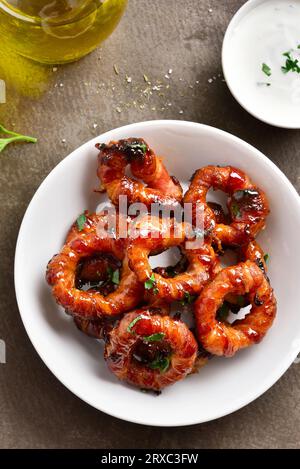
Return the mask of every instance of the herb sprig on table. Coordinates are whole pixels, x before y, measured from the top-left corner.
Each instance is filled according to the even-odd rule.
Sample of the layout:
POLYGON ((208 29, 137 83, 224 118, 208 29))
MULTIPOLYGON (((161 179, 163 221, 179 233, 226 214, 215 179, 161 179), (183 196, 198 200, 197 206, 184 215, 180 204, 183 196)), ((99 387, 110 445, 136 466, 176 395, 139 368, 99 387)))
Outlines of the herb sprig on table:
POLYGON ((13 131, 8 130, 3 126, 0 123, 0 135, 4 134, 7 137, 0 137, 0 152, 7 148, 5 147, 11 143, 19 141, 32 143, 36 143, 37 139, 36 138, 20 134, 13 131))

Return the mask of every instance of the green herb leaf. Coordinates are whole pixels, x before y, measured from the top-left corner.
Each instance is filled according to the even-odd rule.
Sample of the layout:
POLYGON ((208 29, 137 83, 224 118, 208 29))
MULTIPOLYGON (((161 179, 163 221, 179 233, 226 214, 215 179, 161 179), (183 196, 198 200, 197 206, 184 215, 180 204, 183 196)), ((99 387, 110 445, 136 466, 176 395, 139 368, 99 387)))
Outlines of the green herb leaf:
POLYGON ((114 272, 111 266, 108 266, 107 268, 108 280, 109 280, 113 283, 117 285, 119 285, 120 281, 120 274, 119 269, 116 269, 114 272))
POLYGON ((114 284, 119 285, 120 281, 120 274, 119 269, 118 269, 114 271, 112 275, 111 279, 114 284))
POLYGON ((241 216, 241 212, 238 204, 234 202, 231 205, 231 212, 234 218, 239 218, 241 216))
POLYGON ((155 370, 156 369, 160 370, 161 373, 163 373, 167 371, 170 365, 170 357, 163 357, 159 356, 158 358, 154 360, 148 365, 151 369, 155 370))
POLYGON ((110 281, 111 279, 113 274, 113 270, 111 266, 108 266, 107 268, 107 272, 109 279, 110 281))
POLYGON ((79 215, 79 216, 76 221, 77 225, 79 231, 82 231, 83 230, 87 219, 86 220, 86 216, 84 212, 83 214, 79 215))
POLYGON ((269 260, 269 256, 270 258, 269 254, 265 254, 264 256, 264 260, 266 264, 269 260))
POLYGON ((291 56, 291 52, 286 52, 282 55, 287 58, 286 59, 285 65, 281 67, 281 71, 282 69, 283 73, 287 73, 291 71, 293 72, 300 73, 299 59, 295 59, 291 56))
POLYGON ((144 285, 146 290, 150 290, 154 288, 155 288, 156 284, 155 276, 154 273, 153 273, 150 278, 146 281, 145 281, 144 285))
POLYGON ((10 137, 6 138, 0 138, 0 152, 4 150, 8 144, 15 142, 20 141, 32 143, 36 143, 37 139, 33 137, 26 136, 6 129, 5 127, 0 124, 0 133, 3 134, 10 135, 10 137))
POLYGON ((187 304, 191 304, 195 301, 196 297, 197 296, 190 295, 190 293, 189 292, 185 292, 184 297, 180 302, 183 306, 187 304))
POLYGON ((128 325, 127 330, 127 332, 134 334, 134 330, 133 332, 132 329, 138 321, 139 321, 145 317, 142 315, 140 315, 133 319, 133 321, 128 325))
POLYGON ((148 342, 156 342, 160 341, 164 339, 165 335, 164 333, 156 333, 149 336, 143 337, 143 341, 148 342))
POLYGON ((226 302, 225 301, 219 309, 218 308, 217 315, 217 319, 221 321, 225 321, 227 318, 230 312, 230 308, 228 303, 226 302))
POLYGON ((145 155, 148 149, 147 145, 145 143, 141 143, 135 142, 137 143, 131 143, 127 146, 130 146, 128 147, 135 151, 141 151, 145 155))
POLYGON ((271 73, 271 68, 265 63, 262 64, 262 68, 263 74, 264 72, 267 76, 271 76, 272 72, 271 73))

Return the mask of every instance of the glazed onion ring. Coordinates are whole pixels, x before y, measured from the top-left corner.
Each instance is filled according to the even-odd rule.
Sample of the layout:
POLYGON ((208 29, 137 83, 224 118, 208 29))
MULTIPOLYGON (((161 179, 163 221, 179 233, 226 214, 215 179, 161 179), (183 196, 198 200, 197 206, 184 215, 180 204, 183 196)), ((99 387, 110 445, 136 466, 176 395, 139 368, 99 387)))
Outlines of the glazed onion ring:
POLYGON ((103 215, 92 216, 86 220, 87 228, 79 232, 74 226, 71 231, 67 238, 67 241, 60 253, 54 256, 47 266, 46 278, 48 282, 52 287, 53 294, 58 304, 64 307, 69 314, 87 319, 93 319, 105 316, 109 316, 114 317, 137 306, 143 296, 144 288, 138 281, 135 275, 130 269, 128 265, 127 257, 124 258, 125 244, 124 239, 116 239, 109 236, 109 234, 104 238, 99 238, 96 231, 97 224, 103 217, 103 215), (76 277, 77 267, 82 260, 99 253, 106 253, 114 255, 117 259, 122 260, 122 266, 119 284, 117 290, 105 296, 95 290, 83 291, 76 287, 76 277))
POLYGON ((141 235, 129 241, 128 250, 129 267, 134 271, 137 276, 139 281, 144 284, 149 293, 163 299, 167 302, 186 299, 186 295, 192 295, 199 294, 205 284, 209 279, 219 261, 210 244, 202 244, 196 249, 188 249, 182 246, 186 239, 186 225, 183 223, 178 223, 172 219, 160 219, 156 217, 148 215, 139 221, 138 227, 141 235), (168 278, 152 270, 149 260, 149 256, 163 251, 173 246, 181 246, 182 250, 188 261, 188 266, 186 271, 177 275, 172 278, 168 278))
POLYGON ((105 349, 105 359, 109 368, 118 378, 142 389, 147 389, 159 391, 167 386, 183 379, 192 372, 197 357, 198 345, 193 335, 184 323, 164 315, 157 314, 157 310, 142 309, 131 313, 127 313, 115 328, 110 332, 105 349))
POLYGON ((127 196, 127 203, 130 204, 138 202, 145 204, 148 208, 153 203, 172 206, 181 202, 182 198, 182 189, 177 179, 169 175, 160 158, 156 156, 143 139, 135 138, 129 138, 115 142, 110 142, 108 145, 104 144, 97 144, 96 147, 100 150, 98 158, 98 176, 102 185, 101 189, 106 191, 113 204, 119 206, 119 196, 127 196), (129 164, 134 177, 142 180, 145 184, 125 175, 125 170, 129 164))
POLYGON ((203 205, 205 217, 211 218, 216 223, 215 217, 213 211, 208 205, 206 201, 206 197, 210 188, 218 189, 229 195, 227 204, 229 210, 230 220, 230 224, 216 224, 213 231, 214 237, 220 242, 230 246, 245 244, 256 236, 258 232, 264 228, 266 218, 269 213, 269 205, 265 193, 256 186, 252 182, 246 174, 239 169, 229 166, 225 167, 211 166, 207 166, 196 171, 192 179, 191 185, 184 197, 184 203, 193 203, 193 212, 194 218, 197 204, 203 205))
POLYGON ((201 294, 194 304, 194 309, 198 338, 205 350, 212 354, 229 357, 234 355, 237 351, 243 348, 248 347, 261 341, 273 323, 276 313, 276 301, 271 287, 262 270, 253 262, 248 261, 237 265, 224 269, 219 273, 213 281, 204 288, 201 294), (250 313, 243 320, 237 320, 231 325, 226 322, 220 321, 216 319, 217 311, 222 305, 226 296, 232 293, 236 295, 247 295, 252 306, 250 313))

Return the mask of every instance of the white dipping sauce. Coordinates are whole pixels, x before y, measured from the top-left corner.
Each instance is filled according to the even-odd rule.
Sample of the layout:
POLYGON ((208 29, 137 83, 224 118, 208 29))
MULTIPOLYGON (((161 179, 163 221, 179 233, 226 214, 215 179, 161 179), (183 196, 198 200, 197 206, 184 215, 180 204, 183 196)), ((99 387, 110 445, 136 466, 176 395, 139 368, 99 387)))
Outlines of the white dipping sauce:
POLYGON ((291 58, 300 60, 300 0, 257 0, 249 3, 233 21, 224 40, 223 59, 224 74, 227 82, 233 93, 238 100, 249 112, 263 120, 284 127, 300 127, 300 74, 293 72, 283 73, 281 66, 285 66, 286 58, 283 53, 291 51, 291 58), (271 76, 267 76, 261 69, 264 62, 271 70, 271 76))

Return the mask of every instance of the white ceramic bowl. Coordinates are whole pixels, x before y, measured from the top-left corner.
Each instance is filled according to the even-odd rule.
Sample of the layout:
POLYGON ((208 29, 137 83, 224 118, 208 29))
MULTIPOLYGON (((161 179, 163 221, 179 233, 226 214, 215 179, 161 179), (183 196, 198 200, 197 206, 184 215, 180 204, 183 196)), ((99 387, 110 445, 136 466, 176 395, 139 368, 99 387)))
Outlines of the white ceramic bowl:
POLYGON ((257 398, 274 384, 292 363, 300 349, 300 323, 299 276, 300 252, 298 248, 300 227, 300 199, 292 185, 276 166, 256 149, 236 137, 217 129, 200 124, 178 121, 154 121, 134 124, 108 132, 86 143, 63 160, 48 176, 37 191, 26 212, 18 238, 15 261, 15 286, 21 317, 31 341, 42 359, 52 372, 66 387, 83 400, 98 409, 119 418, 137 423, 161 426, 182 426, 212 420, 233 412, 257 398), (200 372, 167 389, 158 397, 143 393, 118 381, 107 369, 102 356, 102 344, 85 336, 74 327, 71 319, 57 306, 45 281, 45 271, 48 260, 60 249, 69 226, 84 209, 94 210, 100 200, 100 196, 92 191, 97 186, 95 142, 105 142, 131 136, 144 137, 158 154, 165 155, 165 162, 171 174, 175 174, 186 187, 189 179, 194 170, 207 164, 234 165, 246 171, 255 182, 265 190, 269 198, 271 211, 266 230, 259 236, 259 240, 270 256, 269 273, 278 301, 278 315, 273 326, 262 343, 239 353, 232 359, 215 358, 200 372))
MULTIPOLYGON (((297 19, 300 9, 300 0, 287 1, 281 0, 249 0, 236 12, 229 25, 224 37, 222 52, 222 61, 223 73, 227 84, 232 94, 241 106, 252 115, 263 122, 282 128, 300 129, 300 79, 297 73, 284 74, 281 69, 287 59, 282 56, 284 52, 297 48, 299 41, 297 34, 297 19), (266 76, 261 69, 263 63, 271 66, 271 77, 266 76), (262 8, 269 8, 269 15, 262 16, 262 8), (289 21, 295 22, 292 29, 289 21), (276 12, 271 18, 271 12, 276 12)), ((294 58, 298 58, 299 50, 294 58)))

